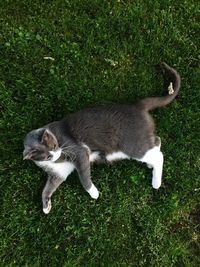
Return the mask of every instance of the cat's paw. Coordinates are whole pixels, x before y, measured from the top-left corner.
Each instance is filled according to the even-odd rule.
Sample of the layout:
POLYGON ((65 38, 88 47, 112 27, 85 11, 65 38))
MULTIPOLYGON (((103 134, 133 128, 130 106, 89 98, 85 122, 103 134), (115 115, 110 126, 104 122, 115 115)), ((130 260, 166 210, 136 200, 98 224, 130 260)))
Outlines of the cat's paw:
POLYGON ((161 181, 157 179, 153 179, 152 182, 152 187, 155 189, 159 189, 159 188, 161 185, 161 181))
POLYGON ((50 212, 52 206, 51 203, 51 199, 50 199, 46 201, 45 206, 43 203, 43 211, 46 215, 47 214, 50 212))
POLYGON ((98 199, 99 195, 99 191, 98 190, 94 185, 93 183, 91 187, 88 191, 87 189, 87 191, 93 199, 98 199))

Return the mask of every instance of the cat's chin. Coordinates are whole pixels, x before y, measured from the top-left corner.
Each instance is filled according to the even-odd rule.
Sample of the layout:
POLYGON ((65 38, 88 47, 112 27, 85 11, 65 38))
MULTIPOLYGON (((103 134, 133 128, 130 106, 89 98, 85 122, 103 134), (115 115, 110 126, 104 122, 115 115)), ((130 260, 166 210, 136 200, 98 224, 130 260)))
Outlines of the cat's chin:
POLYGON ((56 151, 50 151, 50 154, 54 157, 50 160, 53 162, 54 162, 60 158, 62 151, 60 148, 56 151))

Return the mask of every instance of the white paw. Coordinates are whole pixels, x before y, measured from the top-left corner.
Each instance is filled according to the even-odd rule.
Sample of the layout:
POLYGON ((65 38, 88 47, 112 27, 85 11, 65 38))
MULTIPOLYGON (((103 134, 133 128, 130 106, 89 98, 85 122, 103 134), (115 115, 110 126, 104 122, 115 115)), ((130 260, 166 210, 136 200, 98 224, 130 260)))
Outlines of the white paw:
POLYGON ((155 189, 159 189, 159 188, 161 185, 161 181, 156 179, 153 179, 152 182, 152 187, 155 189))
POLYGON ((98 199, 99 195, 99 191, 97 189, 94 185, 93 183, 91 187, 88 191, 87 189, 87 191, 93 199, 98 199))
POLYGON ((49 199, 48 204, 46 208, 43 208, 43 212, 46 214, 48 214, 50 211, 52 206, 51 205, 51 199, 50 201, 49 199))

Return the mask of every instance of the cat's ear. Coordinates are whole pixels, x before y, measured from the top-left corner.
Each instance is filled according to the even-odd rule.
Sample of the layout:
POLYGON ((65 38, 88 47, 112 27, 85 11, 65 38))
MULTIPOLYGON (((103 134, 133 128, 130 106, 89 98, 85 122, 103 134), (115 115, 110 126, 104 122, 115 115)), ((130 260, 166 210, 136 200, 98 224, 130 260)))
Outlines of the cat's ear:
POLYGON ((57 145, 57 141, 56 138, 53 133, 52 133, 47 129, 46 129, 43 134, 42 137, 41 143, 45 145, 50 147, 54 147, 54 145, 57 145))

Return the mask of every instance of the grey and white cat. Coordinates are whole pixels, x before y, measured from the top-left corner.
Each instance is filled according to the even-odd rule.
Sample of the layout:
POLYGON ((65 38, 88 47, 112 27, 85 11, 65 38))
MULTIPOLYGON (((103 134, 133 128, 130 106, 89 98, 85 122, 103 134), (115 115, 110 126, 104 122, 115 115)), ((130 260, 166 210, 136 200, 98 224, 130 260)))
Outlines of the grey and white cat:
POLYGON ((99 196, 99 192, 91 180, 90 166, 92 162, 110 162, 123 159, 135 159, 138 161, 145 162, 149 168, 152 168, 152 184, 153 188, 158 189, 161 183, 163 164, 163 153, 160 151, 161 141, 159 137, 155 135, 155 129, 153 120, 147 111, 169 104, 177 95, 180 87, 180 76, 174 69, 163 63, 165 70, 169 73, 171 80, 171 90, 168 95, 161 97, 146 98, 133 105, 119 105, 105 106, 87 109, 71 114, 62 120, 53 122, 41 128, 32 131, 28 133, 24 141, 24 150, 23 155, 24 159, 32 160, 48 174, 48 178, 42 194, 43 210, 45 214, 49 213, 51 206, 51 197, 61 183, 65 181, 68 175, 76 168, 82 185, 92 198, 97 199, 99 196))

